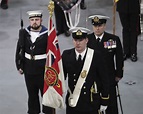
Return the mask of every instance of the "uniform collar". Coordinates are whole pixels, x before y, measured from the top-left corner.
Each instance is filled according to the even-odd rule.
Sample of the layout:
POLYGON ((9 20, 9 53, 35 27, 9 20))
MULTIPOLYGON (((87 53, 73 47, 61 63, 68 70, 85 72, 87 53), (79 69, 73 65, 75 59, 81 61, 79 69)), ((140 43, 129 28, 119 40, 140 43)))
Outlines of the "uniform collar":
POLYGON ((102 35, 98 36, 95 34, 94 34, 96 39, 99 38, 100 38, 100 42, 102 40, 104 33, 102 35))
POLYGON ((82 61, 84 57, 87 49, 87 47, 82 53, 78 53, 75 49, 76 56, 76 60, 77 60, 79 55, 81 55, 81 57, 82 61))
MULTIPOLYGON (((49 32, 48 31, 48 30, 45 26, 41 25, 42 27, 41 32, 40 30, 39 36, 44 34, 49 32)), ((30 31, 31 27, 29 25, 28 27, 24 29, 30 34, 30 31)))

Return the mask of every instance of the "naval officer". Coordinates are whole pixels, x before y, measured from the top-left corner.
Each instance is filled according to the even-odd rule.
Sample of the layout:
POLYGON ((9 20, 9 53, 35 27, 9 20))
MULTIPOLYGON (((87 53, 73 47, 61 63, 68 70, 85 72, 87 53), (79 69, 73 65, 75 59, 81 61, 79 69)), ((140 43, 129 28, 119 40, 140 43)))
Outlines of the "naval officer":
POLYGON ((108 95, 109 85, 107 75, 105 72, 104 67, 103 60, 100 52, 99 52, 87 47, 88 40, 87 35, 88 31, 90 30, 85 28, 79 27, 77 27, 69 30, 72 32, 73 42, 74 48, 70 49, 64 50, 62 55, 63 67, 65 78, 66 79, 67 77, 68 81, 68 85, 69 87, 66 98, 66 114, 97 114, 101 111, 105 111, 107 107, 108 104, 109 94, 108 95))
POLYGON ((119 37, 115 35, 105 32, 106 27, 106 23, 109 18, 109 17, 101 15, 94 15, 89 17, 91 20, 93 26, 93 30, 94 32, 88 35, 88 38, 89 40, 87 45, 91 48, 95 50, 96 50, 100 51, 103 55, 105 66, 106 64, 106 69, 108 74, 108 78, 110 83, 110 87, 109 94, 110 95, 108 109, 107 107, 106 114, 118 114, 117 100, 116 91, 116 86, 119 81, 123 76, 123 65, 124 67, 123 60, 123 52, 121 43, 119 37))

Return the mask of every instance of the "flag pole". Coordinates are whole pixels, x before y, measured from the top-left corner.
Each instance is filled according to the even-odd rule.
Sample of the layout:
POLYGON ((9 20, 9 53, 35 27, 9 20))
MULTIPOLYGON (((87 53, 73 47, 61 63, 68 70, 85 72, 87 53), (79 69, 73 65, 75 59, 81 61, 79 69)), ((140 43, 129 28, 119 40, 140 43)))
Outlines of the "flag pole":
MULTIPOLYGON (((50 18, 52 18, 54 10, 54 2, 51 0, 49 2, 48 9, 50 18)), ((52 114, 56 114, 56 109, 53 108, 52 114)))
POLYGON ((114 0, 113 3, 113 34, 115 34, 116 22, 116 1, 118 0, 114 0))

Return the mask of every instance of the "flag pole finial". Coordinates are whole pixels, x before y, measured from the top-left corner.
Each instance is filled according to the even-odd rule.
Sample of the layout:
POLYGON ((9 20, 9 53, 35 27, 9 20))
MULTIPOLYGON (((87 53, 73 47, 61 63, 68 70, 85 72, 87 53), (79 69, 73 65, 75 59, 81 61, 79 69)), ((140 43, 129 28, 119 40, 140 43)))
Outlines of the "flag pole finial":
POLYGON ((51 18, 53 16, 54 8, 54 2, 51 0, 50 1, 48 7, 49 13, 51 18))

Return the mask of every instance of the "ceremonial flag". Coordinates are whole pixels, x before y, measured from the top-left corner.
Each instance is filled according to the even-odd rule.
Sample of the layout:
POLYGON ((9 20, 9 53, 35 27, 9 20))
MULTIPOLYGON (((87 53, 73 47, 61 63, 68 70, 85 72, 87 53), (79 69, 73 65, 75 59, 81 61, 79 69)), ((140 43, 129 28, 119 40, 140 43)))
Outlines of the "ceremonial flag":
POLYGON ((56 35, 56 31, 52 21, 52 17, 50 17, 49 20, 48 34, 47 47, 47 56, 45 68, 44 79, 44 84, 43 99, 42 103, 43 105, 55 108, 63 108, 64 106, 64 104, 63 93, 65 89, 63 69, 62 65, 62 61, 59 47, 58 40, 56 35))

